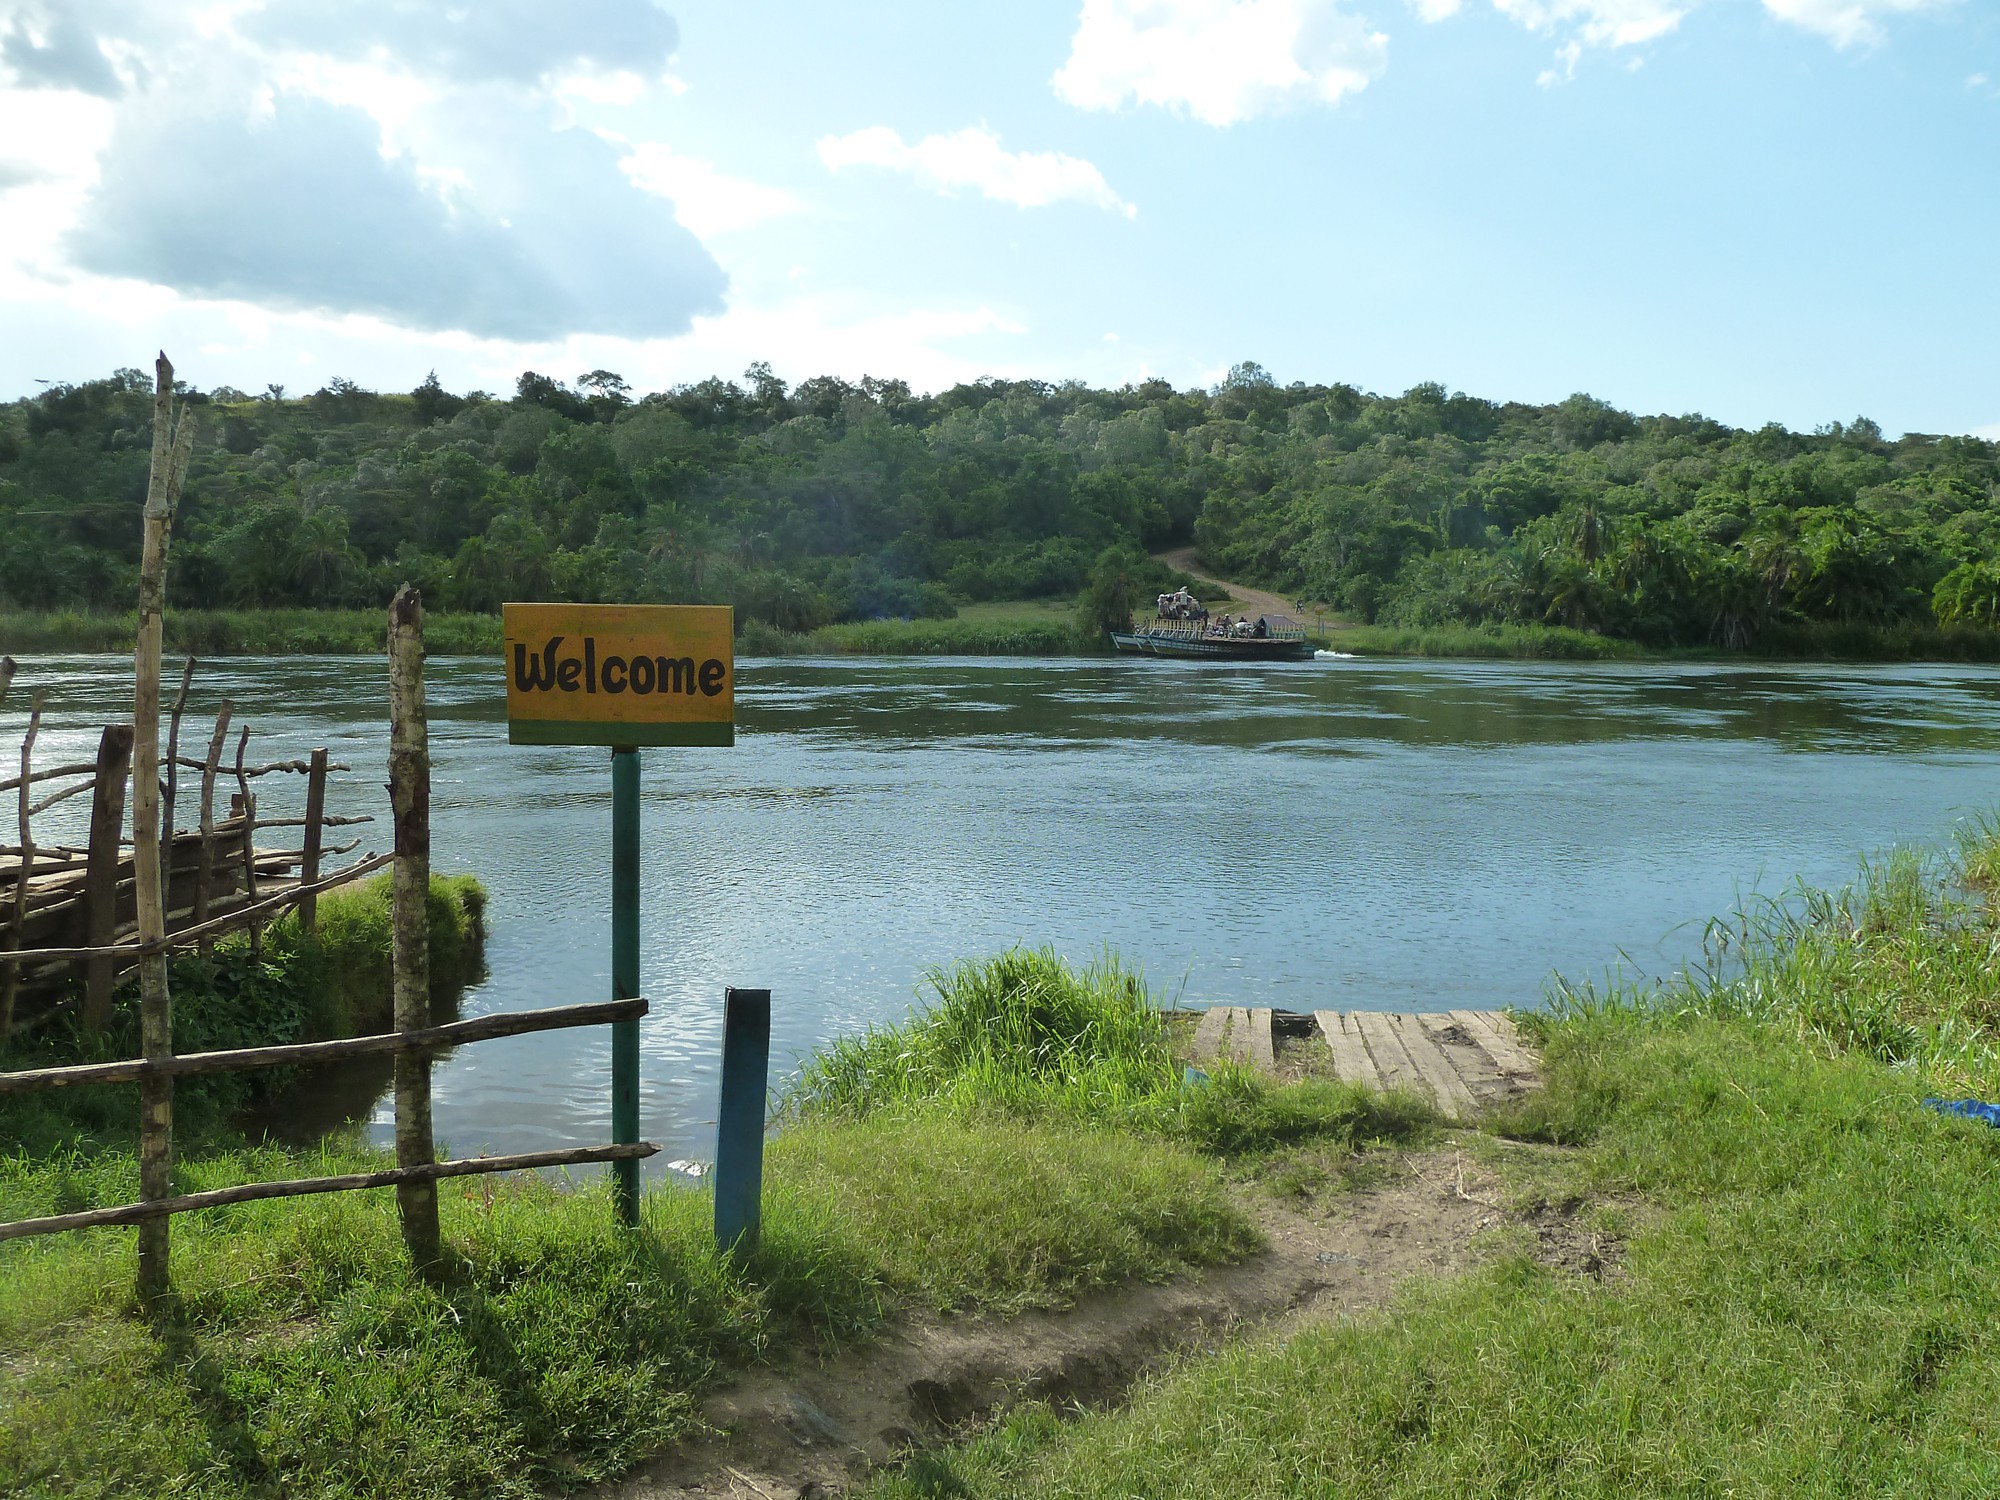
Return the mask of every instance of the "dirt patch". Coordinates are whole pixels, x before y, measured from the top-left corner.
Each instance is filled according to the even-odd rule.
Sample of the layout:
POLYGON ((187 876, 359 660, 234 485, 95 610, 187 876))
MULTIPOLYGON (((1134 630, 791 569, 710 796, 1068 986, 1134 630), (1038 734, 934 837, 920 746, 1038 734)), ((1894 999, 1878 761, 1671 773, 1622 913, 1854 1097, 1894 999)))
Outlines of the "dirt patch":
POLYGON ((1168 1285, 1123 1287, 1092 1295, 1067 1311, 996 1320, 975 1317, 914 1320, 863 1350, 825 1363, 803 1362, 751 1375, 707 1399, 702 1412, 716 1433, 663 1454, 640 1472, 598 1492, 599 1500, 667 1500, 672 1497, 838 1496, 872 1468, 917 1445, 936 1442, 1025 1398, 1089 1408, 1117 1401, 1136 1378, 1178 1352, 1213 1347, 1229 1334, 1251 1327, 1357 1314, 1385 1303, 1408 1276, 1461 1272, 1482 1253, 1478 1237, 1506 1220, 1495 1178, 1458 1149, 1394 1154, 1364 1188, 1280 1199, 1249 1191, 1243 1200, 1269 1240, 1269 1249, 1242 1263, 1168 1285))
POLYGON ((1620 1208, 1629 1206, 1599 1204, 1573 1197, 1555 1201, 1539 1200, 1527 1207, 1519 1216, 1536 1235, 1535 1259, 1552 1269, 1601 1282, 1614 1282, 1625 1277, 1626 1232, 1607 1223, 1606 1207, 1620 1208))

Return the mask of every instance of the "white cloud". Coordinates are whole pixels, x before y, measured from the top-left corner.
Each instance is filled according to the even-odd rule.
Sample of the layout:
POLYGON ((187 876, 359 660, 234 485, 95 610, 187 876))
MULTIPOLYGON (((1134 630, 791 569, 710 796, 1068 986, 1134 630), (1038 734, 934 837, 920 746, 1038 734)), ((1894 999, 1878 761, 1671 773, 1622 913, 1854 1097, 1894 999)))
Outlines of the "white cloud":
POLYGON ((998 135, 983 127, 971 127, 946 135, 931 135, 914 144, 905 143, 895 130, 879 125, 841 136, 827 136, 818 142, 819 157, 831 171, 864 165, 908 173, 922 186, 943 194, 970 188, 989 198, 1027 209, 1072 200, 1134 216, 1137 208, 1119 197, 1092 163, 1063 153, 1009 153, 1002 148, 998 135))
POLYGON ((1676 0, 1493 0, 1495 10, 1531 29, 1547 31, 1572 27, 1575 39, 1588 46, 1617 48, 1650 42, 1674 30, 1691 7, 1676 0))
POLYGON ((900 377, 919 390, 937 390, 984 375, 1014 376, 1028 373, 1024 363, 979 352, 1028 332, 1018 320, 991 307, 921 308, 886 313, 860 309, 844 298, 796 296, 765 303, 746 299, 718 317, 697 319, 693 331, 684 338, 652 345, 652 357, 628 358, 621 371, 658 385, 700 378, 713 372, 742 369, 755 359, 767 359, 784 378, 796 381, 827 373, 853 380, 868 374, 900 377))
MULTIPOLYGON (((641 337, 672 334, 720 308, 727 278, 685 223, 620 169, 623 152, 574 123, 580 106, 635 98, 672 58, 679 32, 652 0, 576 0, 558 16, 539 0, 499 0, 455 8, 418 0, 272 5, 225 0, 193 15, 121 0, 0 0, 0 141, 6 142, 0 261, 53 286, 152 286, 191 298, 333 317, 365 315, 411 328, 538 341, 588 331, 641 337)), ((746 194, 712 171, 694 217, 742 217, 746 194)))
POLYGON ((1774 17, 1828 38, 1837 47, 1880 44, 1886 38, 1879 18, 1937 8, 1956 0, 1762 0, 1765 7, 1774 17))
POLYGON ((721 172, 709 161, 676 154, 664 142, 629 143, 631 152, 618 163, 621 170, 638 187, 671 200, 678 222, 702 240, 748 228, 801 210, 803 204, 787 191, 721 172))
MULTIPOLYGON (((1556 56, 1559 66, 1543 72, 1537 81, 1546 86, 1573 78, 1581 48, 1625 48, 1652 42, 1672 32, 1704 0, 1490 0, 1495 11, 1532 30, 1566 34, 1566 41, 1556 56)), ((1959 0, 1757 0, 1770 16, 1828 39, 1837 46, 1876 45, 1885 39, 1881 18, 1941 8, 1959 0)), ((1408 0, 1425 20, 1439 20, 1460 12, 1463 0, 1408 0)))
POLYGON ((1388 38, 1330 0, 1085 0, 1069 57, 1052 81, 1060 98, 1082 109, 1115 109, 1129 102, 1181 110, 1210 125, 1224 126, 1303 103, 1333 104, 1365 87, 1386 68, 1388 38))
POLYGON ((1558 48, 1556 56, 1562 67, 1560 71, 1553 68, 1545 70, 1536 77, 1538 86, 1549 89, 1574 78, 1577 66, 1582 54, 1582 44, 1573 40, 1558 48))
POLYGON ((621 70, 580 72, 557 80, 555 86, 558 95, 604 105, 628 106, 638 101, 646 92, 646 80, 634 71, 621 70))
POLYGON ((1971 435, 1992 442, 2000 442, 2000 421, 1973 429, 1971 435))

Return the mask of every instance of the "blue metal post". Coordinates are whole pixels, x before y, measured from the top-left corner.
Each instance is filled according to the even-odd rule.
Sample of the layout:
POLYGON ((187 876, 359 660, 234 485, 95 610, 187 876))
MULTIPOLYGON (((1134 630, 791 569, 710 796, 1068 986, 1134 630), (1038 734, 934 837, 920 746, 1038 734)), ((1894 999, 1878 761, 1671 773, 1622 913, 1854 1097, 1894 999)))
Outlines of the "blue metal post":
MULTIPOLYGON (((636 748, 618 747, 612 751, 612 987, 614 999, 638 998, 640 991, 639 926, 640 857, 639 754, 636 748)), ((612 1024, 612 1137, 615 1145, 639 1141, 639 1022, 635 1019, 612 1024)), ((639 1163, 629 1158, 613 1163, 616 1210, 620 1222, 631 1227, 639 1223, 639 1163)))
POLYGON ((770 990, 726 989, 720 1101, 714 1183, 717 1245, 742 1256, 753 1252, 758 1244, 761 1221, 761 1186, 766 1110, 771 1013, 770 990))

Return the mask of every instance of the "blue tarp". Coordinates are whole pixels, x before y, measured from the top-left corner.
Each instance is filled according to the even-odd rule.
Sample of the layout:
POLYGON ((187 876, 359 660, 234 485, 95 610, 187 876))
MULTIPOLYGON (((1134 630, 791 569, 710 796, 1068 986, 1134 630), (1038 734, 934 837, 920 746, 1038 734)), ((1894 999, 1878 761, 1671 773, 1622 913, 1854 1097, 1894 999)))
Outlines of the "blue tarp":
POLYGON ((2000 1127, 2000 1105, 1993 1104, 1971 1099, 1953 1100, 1928 1098, 1922 1101, 1925 1106, 1941 1113, 1961 1116, 1982 1121, 1990 1126, 2000 1127))

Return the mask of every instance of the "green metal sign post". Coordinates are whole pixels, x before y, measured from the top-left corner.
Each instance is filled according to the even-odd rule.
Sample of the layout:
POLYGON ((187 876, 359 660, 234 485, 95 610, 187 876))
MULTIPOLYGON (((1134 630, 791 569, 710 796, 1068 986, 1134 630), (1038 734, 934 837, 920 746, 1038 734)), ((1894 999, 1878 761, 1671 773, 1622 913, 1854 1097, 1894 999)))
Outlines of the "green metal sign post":
MULTIPOLYGON (((503 606, 503 659, 507 664, 508 739, 513 744, 610 746, 612 766, 612 1000, 640 999, 640 746, 726 746, 734 743, 733 612, 727 606, 690 606, 511 603, 503 606)), ((614 1146, 639 1142, 639 1021, 612 1022, 612 1135, 614 1146)), ((627 1227, 639 1224, 639 1167, 636 1157, 613 1164, 616 1216, 627 1227)))
MULTIPOLYGON (((640 845, 639 751, 626 745, 612 750, 612 999, 636 999, 640 993, 639 923, 640 845)), ((634 1019, 612 1023, 612 1138, 614 1145, 639 1141, 639 1021, 634 1019)), ((615 1162, 614 1194, 619 1222, 631 1227, 639 1223, 639 1166, 636 1158, 615 1162)))

